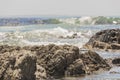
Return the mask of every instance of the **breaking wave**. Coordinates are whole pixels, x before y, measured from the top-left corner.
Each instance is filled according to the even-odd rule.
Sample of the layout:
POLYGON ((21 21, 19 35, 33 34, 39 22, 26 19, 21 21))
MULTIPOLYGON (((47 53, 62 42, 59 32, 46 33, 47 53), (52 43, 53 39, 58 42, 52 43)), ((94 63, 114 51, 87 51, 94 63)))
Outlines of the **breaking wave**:
POLYGON ((1 45, 5 44, 12 45, 18 45, 22 46, 27 45, 40 45, 45 44, 43 45, 50 44, 70 44, 78 46, 79 44, 79 47, 83 45, 84 43, 88 41, 89 37, 92 36, 92 32, 89 30, 90 31, 83 33, 85 32, 75 31, 70 31, 61 27, 58 27, 50 29, 39 30, 41 29, 29 31, 24 32, 20 31, 8 32, 1 32, 0 35, 0 43, 1 45))

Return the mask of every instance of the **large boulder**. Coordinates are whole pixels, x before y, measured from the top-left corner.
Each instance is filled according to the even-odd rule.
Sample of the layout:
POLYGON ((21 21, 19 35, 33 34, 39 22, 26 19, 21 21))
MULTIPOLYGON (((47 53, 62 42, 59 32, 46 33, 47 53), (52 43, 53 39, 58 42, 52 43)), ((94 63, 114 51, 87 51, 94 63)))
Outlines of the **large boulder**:
POLYGON ((69 66, 66 71, 66 75, 71 76, 85 74, 90 74, 94 72, 95 71, 99 71, 99 69, 108 70, 110 69, 110 67, 102 57, 100 57, 97 53, 90 51, 88 51, 79 55, 81 56, 69 66))
POLYGON ((111 49, 115 49, 119 50, 120 48, 120 29, 106 29, 108 30, 103 30, 98 32, 93 36, 91 38, 85 46, 89 45, 93 48, 106 49, 104 50, 111 49))
POLYGON ((94 71, 96 71, 100 69, 109 70, 110 68, 110 67, 102 57, 97 54, 98 53, 91 51, 87 51, 89 52, 85 52, 85 53, 80 55, 80 57, 83 61, 83 62, 87 68, 85 69, 87 69, 86 72, 86 73, 90 73, 94 71))
MULTIPOLYGON (((67 45, 59 46, 51 44, 52 45, 43 46, 39 47, 39 50, 38 48, 36 52, 37 58, 37 63, 41 66, 45 68, 47 74, 49 74, 46 76, 52 76, 54 77, 59 76, 63 76, 66 69, 69 65, 79 57, 79 48, 74 46, 67 45)), ((36 46, 35 50, 37 48, 36 46)))

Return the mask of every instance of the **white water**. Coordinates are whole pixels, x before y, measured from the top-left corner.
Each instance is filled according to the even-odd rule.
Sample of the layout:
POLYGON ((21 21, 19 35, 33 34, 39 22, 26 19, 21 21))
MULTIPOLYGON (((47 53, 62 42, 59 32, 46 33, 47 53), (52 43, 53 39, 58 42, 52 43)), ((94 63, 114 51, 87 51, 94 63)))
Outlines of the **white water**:
POLYGON ((37 30, 23 31, 25 32, 18 30, 24 27, 19 28, 21 27, 16 27, 17 28, 15 29, 15 27, 3 27, 5 28, 3 28, 0 30, 4 32, 0 32, 0 45, 6 44, 11 45, 17 45, 21 46, 30 45, 40 45, 44 44, 42 45, 53 44, 59 44, 57 45, 62 44, 60 45, 65 44, 69 44, 74 45, 80 47, 89 40, 90 36, 92 36, 92 32, 89 30, 86 32, 76 31, 72 30, 68 30, 61 27, 59 27, 48 29, 44 28, 46 29, 37 29, 37 30), (14 29, 16 30, 12 31, 5 31, 6 29, 11 30, 13 30, 14 29), (76 34, 74 38, 72 37, 75 33, 76 34))

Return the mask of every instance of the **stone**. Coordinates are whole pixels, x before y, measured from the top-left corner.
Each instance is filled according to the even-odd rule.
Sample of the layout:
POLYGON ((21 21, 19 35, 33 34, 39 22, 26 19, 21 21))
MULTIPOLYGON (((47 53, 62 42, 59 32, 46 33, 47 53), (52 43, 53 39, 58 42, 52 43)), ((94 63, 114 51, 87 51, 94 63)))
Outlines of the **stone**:
POLYGON ((82 52, 78 47, 70 45, 60 45, 48 44, 50 45, 32 46, 26 46, 22 47, 16 46, 10 46, 6 45, 0 46, 1 51, 0 52, 0 80, 32 80, 51 79, 55 79, 60 78, 66 76, 72 76, 89 74, 93 73, 95 71, 99 71, 99 69, 103 69, 106 70, 110 69, 110 67, 103 58, 93 51, 89 51, 87 50, 82 52))
POLYGON ((120 58, 116 58, 112 60, 112 63, 115 65, 120 65, 120 58))
POLYGON ((92 51, 88 51, 84 53, 81 53, 79 58, 74 61, 68 68, 67 66, 67 69, 65 73, 66 76, 73 76, 80 75, 78 76, 86 74, 90 74, 96 71, 99 71, 101 69, 105 70, 109 70, 111 67, 107 64, 105 60, 96 53, 92 51))
POLYGON ((105 50, 107 49, 111 49, 115 50, 115 49, 119 50, 120 48, 120 29, 106 29, 108 30, 103 30, 98 32, 90 38, 90 40, 85 44, 87 45, 91 45, 93 49, 94 48, 105 49, 105 50))
POLYGON ((67 45, 61 46, 54 46, 56 45, 52 46, 48 45, 50 46, 44 46, 46 50, 44 52, 42 51, 37 52, 37 54, 42 54, 38 56, 38 63, 42 65, 44 67, 45 67, 47 74, 49 74, 51 76, 63 76, 64 74, 65 69, 79 57, 79 48, 78 48, 74 46, 67 45))
POLYGON ((24 51, 24 50, 22 51, 18 52, 20 51, 7 52, 0 55, 0 80, 35 80, 36 76, 35 78, 36 64, 36 59, 34 55, 33 57, 32 53, 31 55, 29 51, 24 51))
POLYGON ((65 76, 78 76, 84 74, 85 74, 85 66, 82 59, 78 59, 76 60, 70 65, 69 66, 65 72, 65 76))

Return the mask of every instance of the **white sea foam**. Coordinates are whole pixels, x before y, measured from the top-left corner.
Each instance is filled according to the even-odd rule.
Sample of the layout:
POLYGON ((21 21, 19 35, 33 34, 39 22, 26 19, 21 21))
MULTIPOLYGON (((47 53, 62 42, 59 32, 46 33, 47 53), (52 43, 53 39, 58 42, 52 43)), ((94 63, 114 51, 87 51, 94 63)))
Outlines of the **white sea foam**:
POLYGON ((57 28, 47 29, 41 29, 29 31, 22 32, 17 30, 14 32, 1 32, 0 35, 0 44, 16 45, 22 45, 20 46, 29 45, 42 45, 53 44, 60 45, 65 44, 69 44, 77 46, 82 47, 83 44, 88 41, 88 37, 87 39, 86 34, 87 36, 91 35, 91 32, 90 31, 86 32, 83 32, 85 33, 79 31, 79 32, 74 31, 70 31, 61 27, 55 27, 57 28), (76 36, 75 37, 71 38, 72 36, 76 36), (62 36, 64 38, 59 38, 62 36))
POLYGON ((75 24, 79 25, 77 24, 82 25, 89 25, 87 24, 92 25, 94 25, 94 21, 92 17, 88 16, 82 16, 84 17, 76 18, 69 18, 63 19, 59 19, 60 22, 68 24, 77 25, 75 24))

